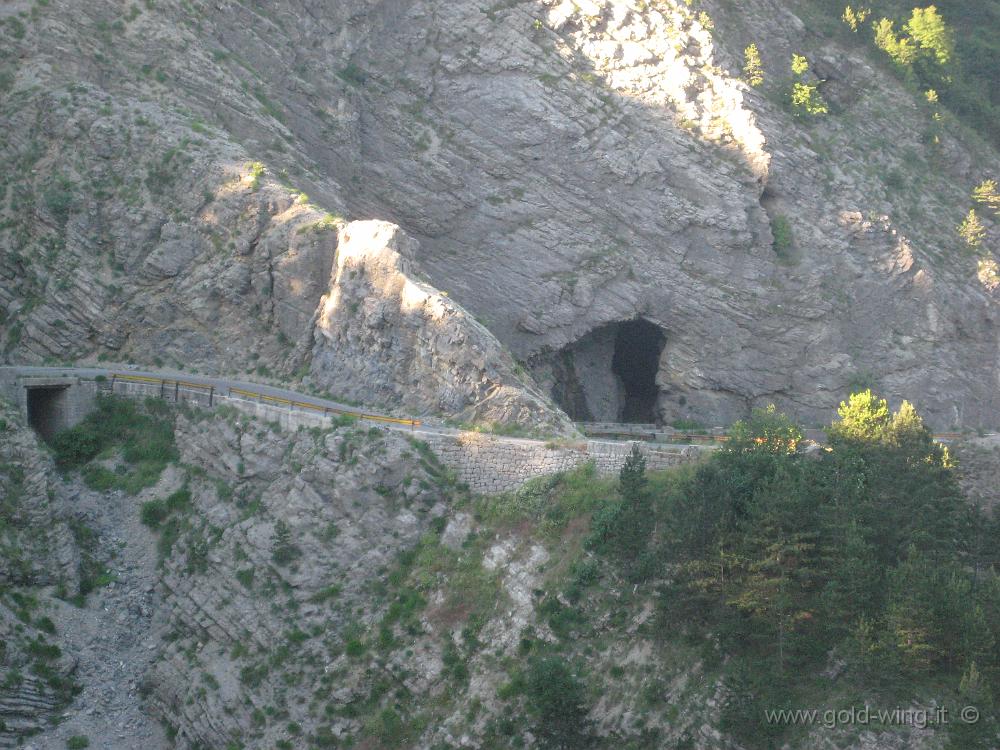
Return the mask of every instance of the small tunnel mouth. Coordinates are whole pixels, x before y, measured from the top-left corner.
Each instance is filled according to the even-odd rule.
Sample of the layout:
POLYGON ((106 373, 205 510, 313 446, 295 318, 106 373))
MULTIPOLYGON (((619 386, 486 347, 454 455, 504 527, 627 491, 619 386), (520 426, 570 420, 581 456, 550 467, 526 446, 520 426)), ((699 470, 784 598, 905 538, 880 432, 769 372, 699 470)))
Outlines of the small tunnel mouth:
POLYGON ((26 389, 28 423, 42 438, 48 442, 61 430, 65 422, 64 414, 67 386, 48 386, 44 387, 30 387, 26 389))
POLYGON ((665 344, 665 337, 661 328, 646 320, 640 318, 618 324, 612 361, 612 371, 619 379, 624 389, 619 421, 625 423, 656 423, 659 391, 656 381, 660 357, 665 344))

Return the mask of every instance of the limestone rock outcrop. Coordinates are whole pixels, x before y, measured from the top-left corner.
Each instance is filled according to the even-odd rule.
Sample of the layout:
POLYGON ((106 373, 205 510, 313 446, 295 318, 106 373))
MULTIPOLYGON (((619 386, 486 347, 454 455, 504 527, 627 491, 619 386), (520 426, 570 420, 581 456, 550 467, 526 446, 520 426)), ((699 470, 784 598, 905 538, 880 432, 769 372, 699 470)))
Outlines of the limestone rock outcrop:
POLYGON ((163 567, 164 604, 157 617, 165 637, 145 683, 152 707, 185 746, 224 746, 238 736, 249 747, 270 747, 288 734, 288 725, 309 737, 321 729, 336 736, 358 732, 360 724, 345 717, 367 679, 346 669, 348 644, 384 614, 384 602, 377 594, 382 576, 448 511, 450 481, 435 459, 399 433, 356 427, 286 433, 239 415, 226 419, 178 420, 177 434, 183 461, 195 470, 191 477, 192 509, 180 522, 182 530, 163 567))
POLYGON ((38 731, 50 722, 67 701, 71 683, 69 676, 75 665, 74 656, 62 653, 57 644, 49 642, 51 631, 35 596, 38 590, 47 586, 52 590, 75 591, 78 584, 79 551, 64 515, 56 510, 56 483, 52 463, 41 448, 36 437, 24 424, 16 410, 0 399, 0 673, 4 676, 0 683, 0 747, 13 747, 18 736, 38 731))
POLYGON ((356 400, 395 406, 408 413, 444 413, 464 423, 496 424, 541 430, 548 434, 574 434, 574 428, 553 404, 530 385, 531 381, 490 332, 459 305, 421 279, 418 243, 393 224, 378 221, 352 222, 341 231, 329 292, 320 300, 312 358, 312 380, 334 392, 356 400))

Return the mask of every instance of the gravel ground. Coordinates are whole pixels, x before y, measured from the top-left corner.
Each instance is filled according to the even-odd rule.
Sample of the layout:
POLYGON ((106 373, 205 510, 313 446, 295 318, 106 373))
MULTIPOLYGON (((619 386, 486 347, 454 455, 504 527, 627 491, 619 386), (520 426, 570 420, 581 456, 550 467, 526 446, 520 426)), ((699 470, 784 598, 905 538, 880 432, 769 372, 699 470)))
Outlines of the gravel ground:
POLYGON ((160 598, 156 588, 156 538, 138 519, 142 501, 167 494, 181 484, 181 471, 169 466, 157 486, 131 498, 122 492, 96 493, 76 485, 68 492, 70 513, 98 532, 99 549, 117 551, 109 565, 114 577, 113 583, 90 594, 84 609, 56 600, 51 612, 63 651, 79 658, 76 679, 83 689, 63 713, 58 725, 28 740, 24 747, 33 750, 65 750, 70 736, 87 736, 90 748, 113 750, 164 750, 171 746, 159 721, 144 712, 138 687, 155 654, 159 640, 155 616, 160 598))

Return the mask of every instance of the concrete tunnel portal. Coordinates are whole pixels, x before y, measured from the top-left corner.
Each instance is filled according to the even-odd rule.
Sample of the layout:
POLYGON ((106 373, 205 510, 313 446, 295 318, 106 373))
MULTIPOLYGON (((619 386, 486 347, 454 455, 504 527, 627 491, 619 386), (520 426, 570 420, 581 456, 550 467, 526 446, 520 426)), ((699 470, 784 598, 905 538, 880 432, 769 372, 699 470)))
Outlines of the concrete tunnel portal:
POLYGON ((67 426, 67 417, 69 385, 26 386, 27 421, 30 427, 34 429, 44 440, 49 441, 61 430, 67 426))

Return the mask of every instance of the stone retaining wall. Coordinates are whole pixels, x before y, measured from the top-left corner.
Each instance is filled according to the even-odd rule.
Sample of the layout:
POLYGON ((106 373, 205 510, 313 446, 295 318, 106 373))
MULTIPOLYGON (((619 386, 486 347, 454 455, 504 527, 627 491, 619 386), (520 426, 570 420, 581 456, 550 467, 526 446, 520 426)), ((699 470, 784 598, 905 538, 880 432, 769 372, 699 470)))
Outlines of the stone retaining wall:
MULTIPOLYGON (((532 478, 570 469, 588 461, 594 461, 598 474, 607 476, 617 474, 631 450, 632 443, 591 441, 569 444, 499 437, 475 433, 448 435, 418 432, 415 436, 429 444, 443 464, 455 471, 460 481, 467 483, 473 492, 486 494, 513 490, 532 478)), ((703 450, 692 446, 669 450, 638 442, 650 469, 663 469, 697 460, 703 450)))

